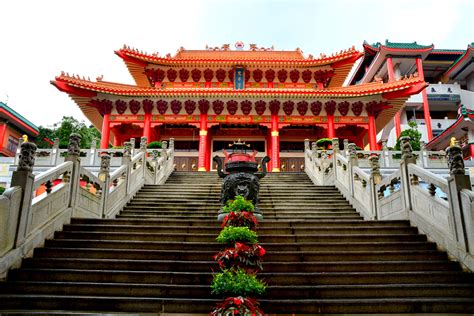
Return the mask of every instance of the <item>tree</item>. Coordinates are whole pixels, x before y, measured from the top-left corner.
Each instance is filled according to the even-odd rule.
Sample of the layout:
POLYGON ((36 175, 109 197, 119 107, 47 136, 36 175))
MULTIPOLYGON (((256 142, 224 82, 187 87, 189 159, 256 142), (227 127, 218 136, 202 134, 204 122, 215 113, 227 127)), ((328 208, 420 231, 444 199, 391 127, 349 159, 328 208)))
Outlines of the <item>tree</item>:
POLYGON ((410 128, 401 132, 400 136, 397 140, 395 147, 396 152, 397 151, 401 150, 400 143, 400 138, 406 136, 410 137, 410 142, 413 150, 418 152, 421 148, 421 138, 422 134, 418 130, 416 121, 412 121, 407 122, 410 128))
POLYGON ((80 122, 72 116, 64 116, 60 122, 56 123, 51 127, 46 127, 40 126, 36 144, 40 148, 51 148, 51 143, 44 138, 52 141, 56 138, 59 138, 59 148, 67 148, 69 141, 69 136, 73 133, 77 133, 82 136, 80 146, 82 148, 90 148, 92 142, 92 138, 100 139, 100 133, 95 127, 86 125, 84 121, 80 122))

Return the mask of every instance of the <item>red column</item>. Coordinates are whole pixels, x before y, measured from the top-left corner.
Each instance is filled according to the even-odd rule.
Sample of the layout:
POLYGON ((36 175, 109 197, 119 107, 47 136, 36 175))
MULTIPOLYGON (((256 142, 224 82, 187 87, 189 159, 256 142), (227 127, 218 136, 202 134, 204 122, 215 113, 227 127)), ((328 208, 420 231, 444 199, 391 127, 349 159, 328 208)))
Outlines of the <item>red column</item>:
MULTIPOLYGON (((386 61, 387 65, 387 69, 388 73, 389 81, 392 82, 396 80, 394 70, 392 57, 388 57, 386 61)), ((397 112, 394 118, 394 124, 396 132, 396 135, 397 139, 400 135, 401 131, 401 125, 400 116, 401 116, 400 112, 401 111, 397 112)))
POLYGON ((375 119, 374 115, 369 114, 368 116, 369 124, 368 123, 369 131, 368 129, 369 142, 370 150, 376 150, 378 149, 376 137, 376 130, 375 119))
MULTIPOLYGON (((433 137, 431 123, 430 113, 426 90, 425 88, 422 92, 423 106, 424 118, 427 131, 428 139, 428 141, 431 141, 433 137)), ((416 61, 418 74, 421 79, 424 80, 424 75, 422 63, 422 59, 418 57, 416 61)))
POLYGON ((329 115, 327 116, 328 122, 328 135, 327 137, 332 140, 334 137, 335 139, 335 130, 334 119, 334 115, 329 115))
POLYGON ((472 144, 470 144, 470 150, 471 156, 471 160, 474 160, 474 143, 472 144))
POLYGON ((151 126, 152 114, 150 113, 145 113, 144 119, 144 123, 143 136, 147 137, 147 142, 150 142, 151 136, 151 126))
POLYGON ((280 166, 279 145, 279 135, 278 120, 278 116, 276 115, 272 115, 271 118, 271 163, 272 169, 271 167, 271 172, 280 172, 280 166))
MULTIPOLYGON (((271 139, 271 135, 267 135, 266 139, 267 143, 267 155, 268 157, 272 157, 272 150, 271 143, 272 143, 271 139)), ((268 164, 267 162, 267 170, 271 171, 272 167, 272 163, 271 160, 268 164)))
POLYGON ((109 145, 110 133, 110 113, 103 115, 103 121, 101 133, 101 137, 100 148, 103 149, 107 149, 109 145))
POLYGON ((206 158, 207 154, 206 154, 208 146, 208 139, 207 134, 208 136, 207 125, 207 114, 200 114, 200 129, 199 136, 200 134, 199 143, 199 148, 198 167, 198 171, 208 171, 206 168, 206 158))
POLYGON ((118 135, 114 135, 114 139, 113 144, 114 147, 119 147, 121 143, 119 138, 118 135))
POLYGON ((1 126, 0 127, 0 148, 1 150, 4 146, 5 136, 7 126, 7 122, 3 122, 1 126))
POLYGON ((210 171, 211 163, 211 138, 209 134, 208 133, 206 141, 205 160, 205 165, 206 171, 210 171))

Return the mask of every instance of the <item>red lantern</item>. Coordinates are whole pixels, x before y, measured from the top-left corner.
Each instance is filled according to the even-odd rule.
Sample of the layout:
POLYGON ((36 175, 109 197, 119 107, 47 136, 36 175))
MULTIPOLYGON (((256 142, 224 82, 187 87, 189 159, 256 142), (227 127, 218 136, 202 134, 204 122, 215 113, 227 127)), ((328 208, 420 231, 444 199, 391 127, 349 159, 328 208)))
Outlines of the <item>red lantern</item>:
POLYGON ((162 115, 165 114, 168 108, 168 102, 164 100, 160 100, 158 101, 157 102, 157 108, 158 112, 162 115))
POLYGON ((331 101, 327 101, 325 104, 325 110, 327 115, 334 115, 334 113, 336 109, 336 102, 332 100, 331 101))
POLYGON ((305 101, 301 101, 297 103, 297 110, 300 115, 303 116, 305 115, 308 109, 308 102, 305 101))
POLYGON ((255 102, 255 109, 257 114, 262 116, 266 109, 266 102, 262 100, 258 100, 260 101, 255 102))
POLYGON ((216 100, 212 102, 212 107, 216 115, 220 115, 222 112, 224 108, 224 102, 220 100, 216 100))
POLYGON ((129 102, 130 110, 132 114, 137 114, 139 112, 140 108, 140 102, 135 100, 130 100, 129 102))
POLYGON ((241 110, 244 115, 248 115, 251 111, 252 107, 252 102, 247 100, 241 102, 241 110))
POLYGON ((209 110, 210 106, 210 102, 208 100, 204 99, 203 99, 198 102, 199 105, 198 106, 201 114, 207 114, 209 110))
POLYGON ((311 103, 310 108, 313 115, 318 116, 320 114, 322 107, 322 103, 319 101, 315 101, 311 103))
POLYGON ((189 115, 193 114, 196 108, 196 102, 192 100, 188 100, 186 101, 185 102, 185 110, 188 115, 189 115))
POLYGON ((361 101, 357 101, 357 102, 352 103, 352 111, 355 116, 360 116, 362 112, 363 107, 363 103, 361 101))
POLYGON ((228 114, 234 115, 236 112, 238 108, 238 104, 237 102, 233 100, 230 100, 226 102, 228 112, 230 113, 228 114))
POLYGON ((273 100, 269 102, 269 108, 271 112, 272 115, 278 115, 278 114, 280 107, 280 101, 276 100, 273 100))
POLYGON ((201 70, 194 68, 191 72, 191 76, 194 82, 199 82, 201 78, 202 73, 201 70))
POLYGON ((223 82, 225 79, 226 75, 226 71, 222 69, 218 69, 216 72, 216 77, 218 81, 219 82, 223 82))
POLYGON ((348 114, 349 108, 349 102, 345 101, 338 103, 338 109, 340 113, 342 116, 346 116, 348 114))
POLYGON ((101 115, 110 114, 113 108, 113 103, 112 101, 107 99, 104 99, 100 101, 97 101, 97 105, 99 110, 99 112, 101 115))
POLYGON ((288 74, 288 73, 285 69, 281 69, 280 71, 279 69, 277 76, 278 74, 278 80, 282 83, 283 83, 287 80, 288 74))
POLYGON ((179 74, 179 75, 181 82, 187 82, 187 81, 189 78, 189 71, 186 69, 180 69, 179 74))
POLYGON ((253 71, 253 78, 255 82, 261 82, 261 81, 263 77, 263 71, 259 69, 257 69, 253 71))
POLYGON ((171 109, 174 115, 175 113, 175 115, 179 114, 182 108, 182 102, 178 100, 175 100, 171 101, 171 109))
POLYGON ((294 102, 289 100, 283 103, 283 109, 286 115, 290 116, 292 113, 294 109, 294 102))
POLYGON ((305 83, 309 83, 311 80, 312 76, 312 72, 308 69, 304 71, 303 70, 302 77, 302 78, 305 83))
POLYGON ((245 68, 244 74, 244 78, 245 82, 248 82, 250 78, 251 75, 250 70, 246 69, 245 68))
POLYGON ((294 83, 298 82, 300 76, 300 72, 297 70, 295 69, 290 72, 290 80, 294 83))
POLYGON ((230 81, 234 81, 234 71, 236 70, 232 69, 228 71, 228 76, 230 81))
POLYGON ((127 103, 125 101, 118 99, 120 100, 116 100, 115 105, 116 105, 116 109, 119 114, 122 114, 126 111, 127 107, 127 103))
POLYGON ((273 82, 275 78, 275 71, 271 69, 269 69, 265 71, 265 77, 268 83, 269 82, 273 82))
POLYGON ((167 70, 167 77, 169 82, 174 82, 176 80, 177 76, 177 71, 171 68, 167 70))
POLYGON ((209 69, 204 70, 204 77, 206 82, 208 82, 212 81, 212 80, 214 76, 214 74, 213 70, 212 70, 208 68, 209 69))
POLYGON ((154 102, 152 100, 146 99, 142 101, 143 107, 143 109, 146 114, 150 114, 152 111, 154 106, 154 102))

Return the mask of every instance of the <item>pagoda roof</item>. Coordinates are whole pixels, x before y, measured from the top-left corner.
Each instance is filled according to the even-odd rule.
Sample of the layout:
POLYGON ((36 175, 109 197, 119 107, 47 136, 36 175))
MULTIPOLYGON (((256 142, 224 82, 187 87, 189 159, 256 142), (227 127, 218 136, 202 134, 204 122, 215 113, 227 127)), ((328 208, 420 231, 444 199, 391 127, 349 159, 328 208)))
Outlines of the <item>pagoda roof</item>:
POLYGON ((365 49, 377 52, 385 48, 386 49, 392 50, 415 51, 419 51, 432 50, 434 47, 434 45, 421 45, 416 42, 409 42, 405 43, 401 42, 391 42, 387 40, 383 44, 379 42, 373 44, 369 44, 366 40, 363 45, 365 49))
POLYGON ((0 116, 6 119, 18 128, 23 132, 33 136, 37 136, 39 132, 39 128, 23 116, 4 103, 0 101, 0 116))
POLYGON ((461 105, 458 117, 456 121, 448 127, 440 134, 434 138, 424 147, 429 150, 443 150, 448 147, 451 137, 459 138, 463 136, 466 132, 463 128, 468 128, 473 125, 474 119, 474 110, 468 109, 465 105, 461 105))
POLYGON ((60 90, 69 94, 89 120, 97 127, 101 126, 102 118, 97 109, 91 105, 91 100, 99 95, 103 97, 106 95, 143 98, 148 97, 160 97, 167 98, 180 97, 184 98, 207 97, 241 98, 246 97, 275 98, 288 98, 292 97, 299 98, 317 99, 332 98, 338 99, 359 98, 363 99, 372 96, 379 97, 389 100, 390 108, 385 110, 377 117, 376 124, 378 130, 382 129, 386 124, 403 106, 406 100, 410 95, 418 93, 428 85, 418 77, 414 77, 387 83, 379 82, 343 87, 331 88, 318 90, 308 89, 283 89, 261 88, 250 88, 242 90, 237 90, 230 88, 165 88, 141 87, 102 81, 92 81, 76 76, 62 74, 50 82, 60 90))
POLYGON ((474 43, 471 43, 464 52, 458 59, 454 61, 450 68, 446 71, 445 75, 451 79, 456 79, 458 80, 463 79, 474 71, 474 62, 473 64, 474 56, 474 43))
POLYGON ((115 52, 118 56, 122 58, 138 86, 149 86, 150 84, 143 70, 150 65, 176 67, 200 67, 225 66, 229 67, 238 66, 258 66, 265 67, 272 66, 283 67, 306 68, 330 66, 335 70, 335 74, 331 81, 330 86, 341 86, 352 68, 356 60, 360 58, 363 54, 353 47, 331 55, 321 54, 319 58, 315 58, 310 54, 306 59, 300 49, 293 51, 278 51, 270 49, 242 50, 217 49, 199 50, 190 50, 180 49, 175 56, 168 55, 164 57, 157 54, 149 54, 124 46, 125 47, 115 52))

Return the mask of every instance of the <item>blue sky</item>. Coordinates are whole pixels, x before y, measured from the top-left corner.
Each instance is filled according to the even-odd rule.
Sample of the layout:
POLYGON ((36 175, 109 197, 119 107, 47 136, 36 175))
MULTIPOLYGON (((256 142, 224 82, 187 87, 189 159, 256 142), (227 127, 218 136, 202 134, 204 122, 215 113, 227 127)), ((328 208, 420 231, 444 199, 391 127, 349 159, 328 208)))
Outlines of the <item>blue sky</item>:
POLYGON ((68 97, 48 83, 62 71, 93 77, 104 75, 104 80, 128 83, 134 83, 123 63, 113 52, 126 44, 148 52, 173 53, 181 46, 190 49, 202 49, 206 46, 219 46, 225 43, 233 44, 239 40, 247 44, 254 43, 261 47, 269 47, 274 45, 275 49, 293 50, 299 46, 306 54, 332 53, 354 46, 361 50, 363 41, 416 41, 422 44, 434 43, 436 48, 456 48, 465 49, 474 39, 474 1, 460 0, 385 1, 377 0, 340 1, 254 0, 228 1, 222 0, 196 1, 106 1, 84 0, 75 2, 58 0, 28 1, 0 1, 2 47, 0 51, 0 99, 38 125, 51 125, 60 120, 63 115, 72 115, 80 119, 84 119, 77 107, 68 97))

